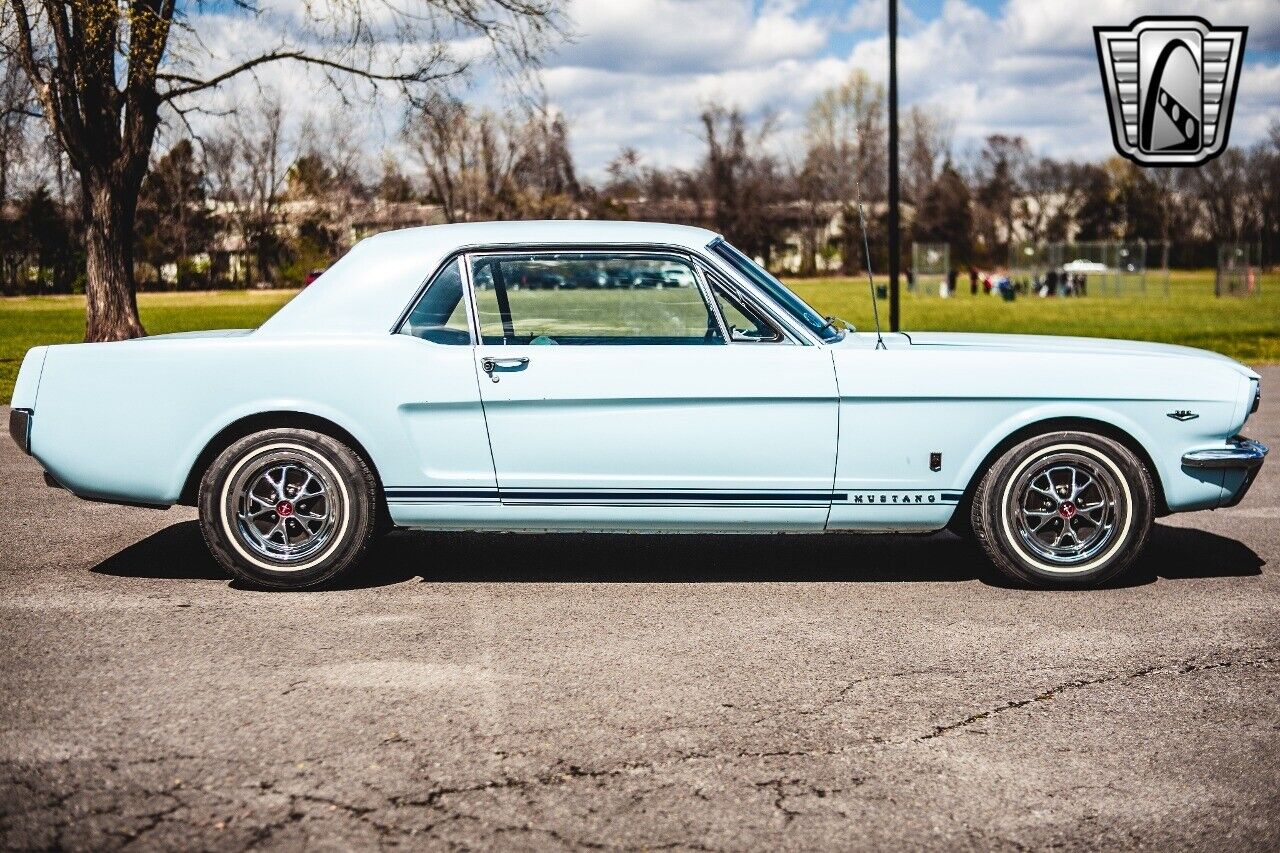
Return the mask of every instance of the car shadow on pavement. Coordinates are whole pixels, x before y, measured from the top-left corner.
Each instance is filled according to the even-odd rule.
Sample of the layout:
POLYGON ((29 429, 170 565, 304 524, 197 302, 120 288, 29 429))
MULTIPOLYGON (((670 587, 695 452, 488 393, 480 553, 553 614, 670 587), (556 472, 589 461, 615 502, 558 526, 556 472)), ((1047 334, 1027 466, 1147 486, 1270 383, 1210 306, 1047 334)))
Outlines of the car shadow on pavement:
MULTIPOLYGON (((951 535, 689 535, 437 533, 398 530, 374 544, 362 567, 337 586, 342 589, 378 587, 418 578, 431 582, 684 583, 760 582, 845 582, 854 583, 979 581, 992 586, 1009 585, 974 546, 951 535)), ((1144 555, 1114 586, 1127 587, 1168 580, 1259 575, 1264 562, 1251 548, 1236 540, 1200 530, 1156 524, 1144 555)), ((116 554, 91 569, 95 573, 123 577, 183 580, 222 580, 228 578, 207 552, 196 521, 177 522, 116 554)))
POLYGON ((93 567, 93 573, 125 577, 185 580, 220 580, 229 577, 213 559, 206 547, 197 522, 183 521, 169 526, 124 549, 93 567))
POLYGON ((1197 529, 1164 525, 1155 523, 1146 549, 1132 568, 1116 582, 1120 586, 1134 586, 1153 582, 1158 579, 1171 580, 1222 577, 1244 577, 1261 575, 1265 561, 1256 552, 1238 540, 1197 529))

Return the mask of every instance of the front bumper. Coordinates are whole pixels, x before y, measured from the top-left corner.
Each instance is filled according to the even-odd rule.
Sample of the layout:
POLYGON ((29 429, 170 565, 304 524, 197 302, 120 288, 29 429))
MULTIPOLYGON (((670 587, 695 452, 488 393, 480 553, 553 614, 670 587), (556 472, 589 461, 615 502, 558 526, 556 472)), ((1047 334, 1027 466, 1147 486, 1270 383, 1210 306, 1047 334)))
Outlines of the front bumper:
POLYGON ((1182 455, 1182 465, 1190 468, 1223 470, 1226 481, 1223 485, 1229 489, 1231 495, 1221 507, 1226 508, 1238 505, 1244 498, 1255 480, 1268 452, 1268 448, 1259 442, 1238 436, 1228 441, 1229 447, 1198 450, 1182 455), (1234 489, 1228 484, 1234 479, 1234 489))
POLYGON ((1187 467, 1201 469, 1256 469, 1262 465, 1268 452, 1268 447, 1256 441, 1238 436, 1228 441, 1230 447, 1205 449, 1188 452, 1182 456, 1182 464, 1187 467))

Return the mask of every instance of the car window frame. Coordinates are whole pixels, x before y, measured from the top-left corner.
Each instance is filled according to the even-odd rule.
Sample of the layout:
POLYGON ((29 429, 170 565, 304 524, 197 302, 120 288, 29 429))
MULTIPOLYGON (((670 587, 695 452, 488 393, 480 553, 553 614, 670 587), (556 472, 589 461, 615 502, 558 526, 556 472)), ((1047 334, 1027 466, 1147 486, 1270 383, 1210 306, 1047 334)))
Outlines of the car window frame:
MULTIPOLYGON (((702 248, 711 268, 745 288, 770 308, 771 317, 793 333, 804 345, 830 346, 838 343, 845 337, 843 332, 829 339, 819 334, 785 308, 766 290, 739 269, 717 250, 722 243, 742 255, 742 251, 735 248, 722 236, 718 236, 702 248)), ((783 289, 820 316, 819 312, 779 281, 783 289)))
POLYGON ((454 252, 444 259, 417 289, 413 298, 403 310, 390 331, 394 335, 403 335, 430 345, 451 347, 464 346, 474 347, 478 340, 475 323, 472 314, 472 306, 468 297, 468 270, 463 258, 464 252, 454 252), (405 327, 412 316, 413 312, 427 295, 432 287, 446 272, 452 263, 461 263, 460 274, 462 281, 462 294, 460 300, 464 307, 464 313, 467 319, 467 328, 469 339, 466 344, 449 344, 429 340, 405 331, 405 327))
MULTIPOLYGON (((705 246, 694 248, 685 245, 662 243, 579 243, 571 240, 554 243, 480 243, 459 245, 447 253, 416 289, 388 330, 389 334, 398 334, 401 327, 435 278, 453 261, 461 260, 473 349, 482 343, 469 263, 465 256, 476 253, 565 252, 657 252, 691 258, 698 270, 700 280, 710 273, 730 283, 782 330, 792 344, 802 346, 823 346, 828 344, 774 304, 770 296, 760 291, 752 281, 741 275, 728 263, 709 251, 709 247, 722 237, 705 246)), ((724 321, 713 294, 704 292, 704 301, 710 296, 717 319, 727 337, 724 321)), ((406 335, 435 346, 453 346, 433 342, 406 335)), ((741 342, 725 341, 731 346, 741 342)))
POLYGON ((762 344, 781 345, 805 345, 804 341, 796 335, 783 323, 776 310, 771 310, 767 301, 748 291, 723 273, 704 264, 700 272, 707 281, 712 298, 715 299, 715 287, 724 290, 730 300, 739 303, 739 310, 744 307, 760 315, 779 337, 773 340, 732 341, 728 331, 729 324, 724 318, 717 299, 716 310, 720 313, 726 336, 733 343, 754 346, 762 344))
MULTIPOLYGON (((468 314, 471 319, 473 346, 529 346, 529 344, 508 343, 505 322, 502 342, 486 343, 480 327, 477 293, 472 274, 474 259, 496 255, 561 255, 565 254, 586 255, 596 254, 617 257, 639 257, 651 260, 669 259, 674 258, 686 264, 692 272, 697 290, 709 315, 715 323, 721 340, 714 345, 733 346, 727 327, 698 256, 686 248, 661 245, 621 245, 615 246, 593 245, 544 244, 536 246, 527 245, 471 247, 458 253, 463 263, 463 281, 468 303, 468 314)), ((689 346, 686 344, 605 344, 593 343, 580 346, 689 346)))

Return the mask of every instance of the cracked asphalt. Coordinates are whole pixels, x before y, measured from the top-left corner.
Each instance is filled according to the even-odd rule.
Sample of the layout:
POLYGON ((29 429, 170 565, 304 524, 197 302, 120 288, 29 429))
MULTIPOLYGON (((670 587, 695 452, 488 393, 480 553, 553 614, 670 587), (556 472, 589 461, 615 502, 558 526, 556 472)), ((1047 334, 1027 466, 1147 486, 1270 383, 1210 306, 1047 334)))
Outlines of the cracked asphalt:
MULTIPOLYGON (((1145 558, 1123 582, 1103 591, 1042 593, 1004 587, 969 546, 952 537, 669 537, 392 534, 348 589, 278 595, 236 588, 207 557, 190 509, 159 512, 91 504, 43 486, 37 464, 0 440, 0 453, 0 845, 26 849, 319 849, 414 848, 762 850, 797 849, 1276 849, 1280 842, 1280 463, 1273 459, 1242 507, 1160 520, 1145 558)), ((1280 448, 1280 367, 1264 370, 1264 406, 1246 432, 1280 448)))

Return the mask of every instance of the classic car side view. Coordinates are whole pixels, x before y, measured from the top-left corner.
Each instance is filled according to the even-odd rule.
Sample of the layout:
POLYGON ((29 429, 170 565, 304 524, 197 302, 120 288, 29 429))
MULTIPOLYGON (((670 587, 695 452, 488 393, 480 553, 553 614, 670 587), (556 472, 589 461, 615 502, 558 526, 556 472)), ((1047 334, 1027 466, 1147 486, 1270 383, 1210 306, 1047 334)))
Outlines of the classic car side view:
POLYGON ((258 329, 164 335, 117 343, 39 346, 26 353, 14 392, 10 434, 45 468, 47 481, 87 499, 161 507, 193 505, 214 558, 233 574, 260 587, 316 587, 355 567, 374 536, 395 526, 444 530, 701 532, 952 531, 977 541, 997 567, 1020 582, 1044 586, 1093 586, 1120 574, 1139 555, 1156 515, 1231 506, 1243 499, 1268 449, 1239 434, 1260 400, 1259 375, 1228 358, 1191 348, 1121 341, 1021 336, 859 332, 821 316, 748 257, 713 232, 684 226, 611 222, 529 222, 444 225, 386 233, 360 243, 258 329))

